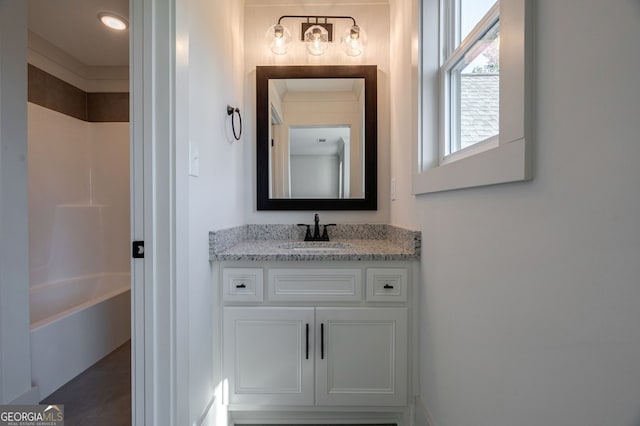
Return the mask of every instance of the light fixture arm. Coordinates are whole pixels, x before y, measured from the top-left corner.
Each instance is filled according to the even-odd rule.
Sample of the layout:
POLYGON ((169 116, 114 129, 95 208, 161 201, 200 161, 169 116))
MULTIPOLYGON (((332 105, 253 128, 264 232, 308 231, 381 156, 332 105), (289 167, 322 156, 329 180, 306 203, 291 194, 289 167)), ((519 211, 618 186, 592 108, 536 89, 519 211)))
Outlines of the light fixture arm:
POLYGON ((348 16, 331 16, 317 15, 319 16, 313 15, 283 15, 277 20, 279 25, 283 19, 293 18, 298 19, 306 19, 308 20, 312 18, 317 20, 320 19, 324 19, 326 23, 326 19, 351 19, 354 26, 357 26, 355 18, 348 16))

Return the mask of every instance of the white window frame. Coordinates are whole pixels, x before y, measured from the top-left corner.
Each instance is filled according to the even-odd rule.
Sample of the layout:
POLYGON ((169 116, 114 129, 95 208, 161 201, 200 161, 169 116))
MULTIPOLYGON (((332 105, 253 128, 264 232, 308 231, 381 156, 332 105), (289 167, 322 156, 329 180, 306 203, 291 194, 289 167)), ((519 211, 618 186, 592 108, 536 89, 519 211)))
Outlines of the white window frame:
POLYGON ((439 19, 448 19, 439 0, 422 0, 419 26, 421 45, 419 49, 420 58, 419 91, 420 95, 419 108, 420 130, 415 152, 417 166, 413 181, 413 193, 421 194, 532 179, 531 125, 532 107, 531 69, 533 52, 532 43, 533 0, 500 0, 499 8, 500 30, 500 113, 499 136, 461 151, 455 157, 444 161, 444 103, 443 77, 439 74, 444 36, 439 19))

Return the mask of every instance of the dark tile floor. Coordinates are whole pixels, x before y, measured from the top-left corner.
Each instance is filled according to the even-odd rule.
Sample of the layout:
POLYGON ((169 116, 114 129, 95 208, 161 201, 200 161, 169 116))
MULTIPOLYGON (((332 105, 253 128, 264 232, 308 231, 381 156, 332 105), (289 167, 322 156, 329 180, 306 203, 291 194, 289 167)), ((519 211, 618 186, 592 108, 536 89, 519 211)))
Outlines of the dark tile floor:
POLYGON ((131 426, 131 342, 129 341, 114 351, 47 397, 41 404, 64 404, 65 426, 131 426))

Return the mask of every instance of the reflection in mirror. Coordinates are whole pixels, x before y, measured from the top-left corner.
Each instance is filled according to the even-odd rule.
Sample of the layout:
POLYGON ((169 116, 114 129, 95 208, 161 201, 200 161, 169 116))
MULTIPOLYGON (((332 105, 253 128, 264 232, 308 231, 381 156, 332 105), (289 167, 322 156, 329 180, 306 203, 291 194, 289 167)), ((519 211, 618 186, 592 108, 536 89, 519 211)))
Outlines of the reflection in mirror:
POLYGON ((289 158, 291 198, 349 198, 350 192, 350 130, 350 126, 337 126, 335 127, 290 127, 289 132, 289 158))
POLYGON ((270 141, 270 198, 312 198, 329 199, 364 198, 363 146, 364 132, 364 79, 274 79, 269 81, 269 97, 271 117, 270 141))
POLYGON ((377 130, 377 71, 375 66, 258 66, 256 70, 257 136, 257 210, 375 210, 377 205, 377 154, 376 150, 377 130))

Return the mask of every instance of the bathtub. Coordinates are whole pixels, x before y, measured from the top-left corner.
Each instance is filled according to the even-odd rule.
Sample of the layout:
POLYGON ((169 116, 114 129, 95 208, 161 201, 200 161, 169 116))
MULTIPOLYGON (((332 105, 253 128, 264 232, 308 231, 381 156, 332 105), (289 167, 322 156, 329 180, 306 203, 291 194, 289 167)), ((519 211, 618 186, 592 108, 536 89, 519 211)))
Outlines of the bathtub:
POLYGON ((104 273, 32 287, 30 291, 31 341, 31 360, 33 385, 39 388, 41 401, 61 386, 127 341, 130 337, 130 273, 104 273))

